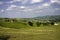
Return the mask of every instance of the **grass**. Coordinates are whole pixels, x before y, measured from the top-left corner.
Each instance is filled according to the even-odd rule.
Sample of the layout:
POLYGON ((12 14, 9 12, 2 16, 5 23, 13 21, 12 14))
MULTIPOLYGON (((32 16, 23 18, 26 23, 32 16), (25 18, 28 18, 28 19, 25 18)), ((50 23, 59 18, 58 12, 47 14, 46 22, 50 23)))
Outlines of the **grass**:
POLYGON ((24 23, 16 22, 11 23, 13 22, 0 22, 0 26, 10 28, 14 28, 18 29, 27 27, 28 25, 24 23))
MULTIPOLYGON (((34 21, 33 24, 34 22, 33 26, 31 26, 27 23, 19 22, 10 22, 0 21, 0 26, 9 28, 13 28, 18 29, 31 27, 46 27, 46 26, 50 27, 55 25, 49 25, 51 24, 47 25, 43 25, 37 26, 37 25, 34 21)), ((60 24, 59 22, 58 24, 60 24)))
MULTIPOLYGON (((26 25, 22 23, 18 23, 18 22, 15 23, 15 22, 14 23, 11 23, 11 22, 0 22, 0 26, 2 26, 2 27, 0 27, 0 36, 6 37, 5 36, 10 36, 10 38, 8 40, 60 40, 60 22, 58 26, 51 25, 49 26, 48 24, 47 26, 43 26, 44 25, 37 27, 35 25, 32 27, 31 26, 26 25), (34 26, 35 26, 35 27, 34 26)), ((1 37, 0 37, 1 38, 1 37)), ((0 40, 1 40, 1 39, 0 40)))
POLYGON ((7 40, 60 40, 59 36, 60 38, 60 33, 59 29, 60 31, 60 26, 54 26, 56 27, 51 26, 53 27, 36 27, 24 28, 20 29, 8 28, 0 27, 0 35, 9 35, 11 37, 7 40))

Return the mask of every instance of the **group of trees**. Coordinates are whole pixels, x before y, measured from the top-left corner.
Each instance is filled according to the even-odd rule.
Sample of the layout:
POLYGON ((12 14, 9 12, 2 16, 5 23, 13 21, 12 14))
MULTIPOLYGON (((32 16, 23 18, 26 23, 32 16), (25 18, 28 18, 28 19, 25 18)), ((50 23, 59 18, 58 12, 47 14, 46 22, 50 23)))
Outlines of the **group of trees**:
MULTIPOLYGON (((37 27, 38 26, 43 25, 54 25, 56 23, 52 22, 44 22, 46 23, 42 22, 44 23, 40 22, 36 22, 37 27)), ((34 24, 33 22, 29 21, 28 20, 28 24, 31 26, 35 25, 34 24)))
POLYGON ((25 25, 29 24, 27 25, 31 26, 35 26, 33 25, 36 24, 36 26, 45 25, 54 25, 56 23, 52 21, 49 22, 41 20, 44 22, 40 22, 38 21, 32 22, 35 20, 31 21, 23 20, 22 21, 20 20, 12 19, 8 18, 10 19, 6 18, 5 17, 4 21, 9 22, 20 22, 25 25))

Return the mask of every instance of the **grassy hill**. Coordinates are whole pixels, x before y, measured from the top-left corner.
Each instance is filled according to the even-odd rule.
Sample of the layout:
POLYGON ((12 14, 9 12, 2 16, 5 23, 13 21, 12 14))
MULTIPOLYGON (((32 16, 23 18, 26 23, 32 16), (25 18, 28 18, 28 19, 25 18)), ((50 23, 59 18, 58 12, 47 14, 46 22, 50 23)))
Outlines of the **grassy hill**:
MULTIPOLYGON (((59 25, 43 25, 37 26, 36 23, 35 18, 31 18, 25 19, 26 18, 20 19, 13 19, 11 18, 10 20, 10 18, 6 20, 4 18, 0 18, 0 40, 60 40, 60 21, 59 17, 60 19, 59 15, 58 17, 55 17, 59 19, 59 22, 57 19, 57 21, 59 25), (33 26, 30 26, 28 23, 28 21, 32 21, 33 24, 34 22, 33 26), (12 22, 12 20, 13 20, 13 21, 12 22)), ((36 20, 41 20, 39 18, 36 20)), ((50 19, 49 16, 48 18, 50 19)), ((55 18, 54 16, 53 18, 55 18)), ((41 18, 42 18, 42 17, 41 16, 41 18)), ((46 16, 46 18, 47 18, 47 17, 46 16)), ((52 18, 52 17, 51 16, 51 18, 52 18)), ((43 21, 43 20, 42 19, 42 21, 43 21)))
POLYGON ((34 18, 34 19, 41 20, 51 20, 57 22, 59 22, 60 20, 60 15, 50 15, 46 16, 39 16, 34 18))
POLYGON ((10 28, 0 27, 0 40, 2 39, 2 40, 6 39, 7 36, 7 40, 60 40, 60 26, 55 26, 47 27, 49 26, 45 26, 43 27, 32 27, 19 29, 10 28))
MULTIPOLYGON (((47 22, 57 22, 58 23, 60 22, 60 15, 42 16, 41 17, 39 16, 39 17, 35 17, 35 18, 0 18, 0 26, 2 26, 2 27, 8 27, 8 28, 17 28, 17 29, 20 29, 20 28, 26 28, 26 27, 37 27, 37 24, 35 24, 40 21, 40 22, 43 22, 42 24, 44 24, 45 21, 47 23, 47 22), (33 23, 33 26, 30 26, 28 23, 30 21, 33 23), (36 21, 37 20, 37 21, 36 21)), ((48 25, 47 26, 51 26, 50 24, 48 25)), ((46 26, 46 25, 43 25, 43 26, 46 26)), ((38 26, 41 27, 41 26, 38 26)), ((40 25, 40 24, 39 24, 40 25)))

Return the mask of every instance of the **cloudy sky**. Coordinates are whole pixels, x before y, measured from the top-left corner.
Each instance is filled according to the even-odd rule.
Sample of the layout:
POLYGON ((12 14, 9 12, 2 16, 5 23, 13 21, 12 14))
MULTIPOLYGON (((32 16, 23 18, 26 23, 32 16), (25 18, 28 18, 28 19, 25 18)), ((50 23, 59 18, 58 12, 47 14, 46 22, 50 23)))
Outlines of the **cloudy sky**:
POLYGON ((2 17, 15 18, 27 18, 39 16, 52 15, 60 15, 60 0, 0 0, 0 19, 2 17))

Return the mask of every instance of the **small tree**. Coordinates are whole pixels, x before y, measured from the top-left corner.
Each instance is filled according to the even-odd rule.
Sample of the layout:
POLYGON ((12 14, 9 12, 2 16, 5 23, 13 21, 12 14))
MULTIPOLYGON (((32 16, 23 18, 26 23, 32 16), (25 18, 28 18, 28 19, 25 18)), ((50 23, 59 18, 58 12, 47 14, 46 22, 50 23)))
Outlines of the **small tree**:
POLYGON ((28 24, 31 26, 33 26, 33 23, 29 21, 28 24))
POLYGON ((36 22, 37 26, 40 26, 41 23, 40 22, 36 22))
POLYGON ((51 22, 51 25, 54 25, 54 22, 51 22))
POLYGON ((47 23, 43 23, 43 25, 48 25, 50 23, 45 22, 47 23))

